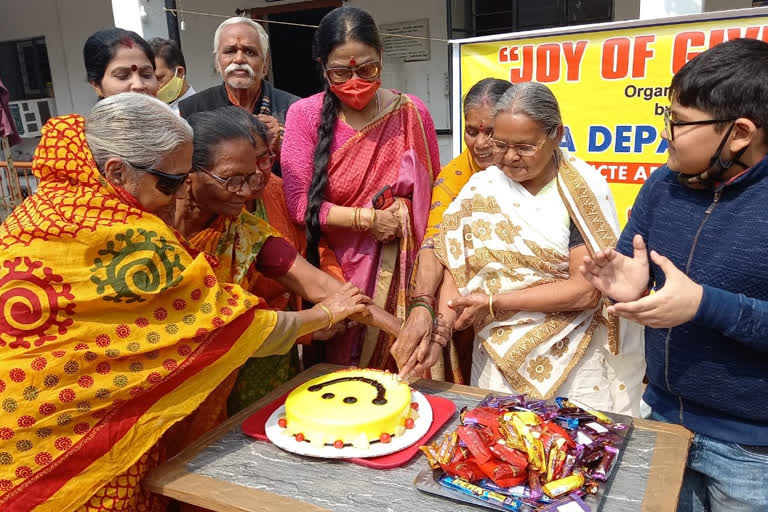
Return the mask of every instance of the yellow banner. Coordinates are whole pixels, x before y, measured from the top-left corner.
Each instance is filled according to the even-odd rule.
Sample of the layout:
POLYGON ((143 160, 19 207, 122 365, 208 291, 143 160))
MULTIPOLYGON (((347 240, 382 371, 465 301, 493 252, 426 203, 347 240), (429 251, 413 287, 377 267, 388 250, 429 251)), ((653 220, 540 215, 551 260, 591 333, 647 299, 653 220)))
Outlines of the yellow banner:
POLYGON ((462 98, 479 79, 494 77, 518 82, 535 81, 548 85, 558 99, 566 128, 561 146, 592 164, 605 176, 613 191, 621 226, 625 224, 638 191, 649 175, 666 161, 667 142, 662 137, 664 108, 668 106, 668 88, 675 72, 696 55, 721 42, 743 37, 768 41, 768 15, 698 22, 659 24, 649 26, 566 34, 555 34, 526 39, 517 39, 478 43, 460 43, 460 75, 462 98))

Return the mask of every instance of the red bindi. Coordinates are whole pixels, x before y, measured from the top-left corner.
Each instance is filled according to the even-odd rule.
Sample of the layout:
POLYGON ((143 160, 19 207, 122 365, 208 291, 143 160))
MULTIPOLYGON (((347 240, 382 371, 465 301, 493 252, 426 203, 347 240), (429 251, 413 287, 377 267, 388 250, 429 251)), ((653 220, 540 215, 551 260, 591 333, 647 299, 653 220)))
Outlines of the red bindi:
POLYGON ((356 66, 356 62, 355 57, 351 57, 349 61, 350 66, 356 66))
POLYGON ((135 72, 138 69, 136 65, 135 64, 131 66, 131 71, 135 72))

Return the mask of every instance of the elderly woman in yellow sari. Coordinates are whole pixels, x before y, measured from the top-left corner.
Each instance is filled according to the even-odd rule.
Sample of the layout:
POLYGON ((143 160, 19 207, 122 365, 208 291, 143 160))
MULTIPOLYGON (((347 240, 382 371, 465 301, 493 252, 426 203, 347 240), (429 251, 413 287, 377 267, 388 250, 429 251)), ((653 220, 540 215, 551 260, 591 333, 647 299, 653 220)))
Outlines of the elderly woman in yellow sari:
MULTIPOLYGON (((493 127, 492 108, 500 97, 512 84, 506 80, 486 78, 473 85, 465 96, 463 105, 465 150, 443 168, 433 184, 428 225, 413 274, 410 292, 409 314, 393 350, 415 354, 401 369, 401 375, 413 372, 420 373, 429 366, 432 378, 462 383, 469 377, 469 366, 463 362, 472 352, 467 350, 466 336, 458 333, 453 338, 451 329, 439 318, 435 318, 436 295, 443 277, 443 267, 434 256, 434 238, 438 235, 444 212, 473 175, 493 164, 493 154, 489 141, 493 127), (420 345, 422 361, 418 360, 419 354, 412 349, 420 345), (445 346, 450 338, 449 349, 443 354, 440 347, 445 346), (433 348, 431 358, 427 360, 429 347, 433 348), (438 358, 437 363, 433 365, 434 358, 438 358), (430 344, 433 339, 439 342, 430 344)), ((405 360, 405 356, 400 356, 398 360, 405 360)))
POLYGON ((163 103, 144 94, 124 93, 100 101, 85 118, 73 114, 51 119, 44 128, 32 167, 41 182, 35 194, 15 209, 0 227, 0 390, 3 412, 0 418, 0 510, 113 511, 164 510, 162 501, 141 490, 140 479, 164 456, 160 438, 173 424, 193 412, 210 391, 251 355, 268 355, 287 351, 296 337, 367 308, 365 298, 349 288, 311 310, 291 314, 260 309, 260 300, 238 286, 219 281, 205 255, 193 256, 158 215, 171 209, 174 191, 182 184, 191 167, 192 129, 163 103))
MULTIPOLYGON (((224 107, 212 111, 196 113, 187 118, 194 132, 193 172, 188 176, 186 194, 181 193, 177 201, 176 226, 192 247, 216 258, 220 262, 215 271, 220 280, 237 283, 245 289, 262 296, 262 290, 269 290, 268 278, 277 282, 286 293, 292 293, 312 303, 320 302, 343 287, 343 282, 307 262, 300 253, 300 244, 289 241, 268 222, 279 214, 274 205, 268 210, 260 198, 272 177, 271 168, 275 157, 270 153, 266 125, 238 107, 224 107), (252 213, 245 208, 251 198, 256 200, 252 213)), ((293 363, 296 357, 294 350, 289 354, 267 357, 252 357, 239 371, 234 373, 209 397, 191 422, 193 430, 186 435, 193 439, 226 417, 227 396, 234 393, 230 402, 238 409, 259 398, 298 372, 293 363)), ((361 319, 397 337, 401 322, 381 308, 370 306, 371 317, 361 319)))
POLYGON ((616 244, 618 225, 614 202, 606 182, 594 168, 558 148, 564 130, 557 100, 546 86, 536 83, 518 83, 508 89, 493 108, 494 129, 491 141, 495 154, 495 165, 472 177, 444 213, 435 253, 447 270, 441 291, 439 311, 458 329, 474 324, 476 334, 472 362, 472 384, 483 388, 531 395, 539 399, 567 395, 602 410, 638 415, 644 368, 641 327, 627 322, 619 327, 617 318, 604 312, 602 297, 577 270, 585 255, 616 244))

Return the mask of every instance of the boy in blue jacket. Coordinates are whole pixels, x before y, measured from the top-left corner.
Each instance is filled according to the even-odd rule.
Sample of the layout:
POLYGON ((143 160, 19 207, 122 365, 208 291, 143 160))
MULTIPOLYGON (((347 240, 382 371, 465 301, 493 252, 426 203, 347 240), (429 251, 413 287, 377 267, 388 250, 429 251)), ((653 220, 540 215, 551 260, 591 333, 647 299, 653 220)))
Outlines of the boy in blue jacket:
POLYGON ((684 425, 695 433, 677 511, 768 511, 768 157, 768 44, 759 40, 741 39, 720 44, 689 61, 673 78, 663 134, 669 144, 667 164, 654 172, 640 191, 616 250, 607 249, 585 260, 581 270, 594 286, 617 302, 609 310, 644 325, 648 383, 644 399, 652 408, 651 419, 684 425))

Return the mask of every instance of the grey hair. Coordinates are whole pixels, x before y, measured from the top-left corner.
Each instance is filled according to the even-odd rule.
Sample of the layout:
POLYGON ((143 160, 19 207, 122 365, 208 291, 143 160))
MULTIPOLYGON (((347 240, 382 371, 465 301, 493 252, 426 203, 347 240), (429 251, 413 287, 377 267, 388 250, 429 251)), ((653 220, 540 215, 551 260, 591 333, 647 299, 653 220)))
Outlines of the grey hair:
MULTIPOLYGON (((263 57, 266 58, 269 53, 269 38, 266 31, 262 25, 249 18, 241 17, 233 17, 225 20, 219 25, 215 32, 214 38, 213 53, 215 57, 218 57, 221 33, 225 27, 236 24, 246 24, 250 26, 258 33, 261 49, 263 53, 263 57)), ((218 72, 218 59, 216 59, 216 67, 218 72)))
POLYGON ((536 82, 524 82, 513 84, 499 99, 492 110, 493 119, 500 113, 524 114, 538 123, 550 139, 556 138, 558 129, 562 124, 562 119, 557 99, 547 86, 536 82))
POLYGON ((103 172, 105 163, 112 157, 120 158, 132 166, 145 168, 154 167, 180 146, 193 141, 193 131, 189 124, 166 104, 148 95, 132 92, 127 92, 105 98, 97 102, 85 118, 85 136, 99 170, 103 172))
POLYGON ((469 110, 476 108, 488 107, 493 108, 496 103, 503 94, 512 86, 511 82, 505 80, 493 78, 485 78, 473 85, 464 97, 463 107, 465 114, 469 110))

